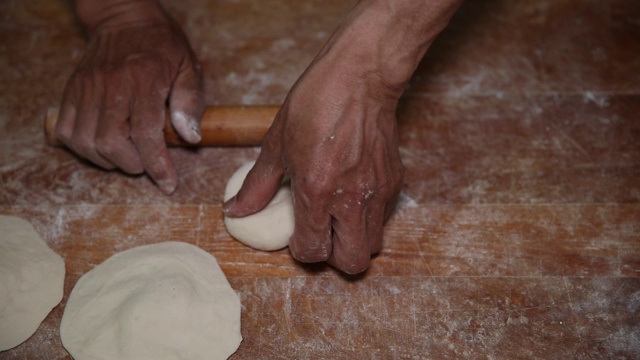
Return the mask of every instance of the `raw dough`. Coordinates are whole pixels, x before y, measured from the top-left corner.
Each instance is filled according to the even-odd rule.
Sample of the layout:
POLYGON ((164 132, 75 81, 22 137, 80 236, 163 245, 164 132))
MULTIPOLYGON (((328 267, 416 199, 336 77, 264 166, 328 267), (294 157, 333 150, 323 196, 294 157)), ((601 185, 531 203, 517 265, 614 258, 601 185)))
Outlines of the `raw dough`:
POLYGON ((35 333, 40 324, 50 312, 62 299, 65 271, 65 267, 63 259, 48 247, 29 222, 18 217, 0 215, 0 352, 12 348, 22 343, 35 333))
MULTIPOLYGON (((257 213, 243 218, 235 218, 225 217, 224 222, 229 234, 246 245, 259 250, 270 251, 281 249, 287 246, 294 229, 294 214, 289 182, 285 180, 273 198, 264 209, 257 213)), ((248 173, 256 162, 249 162, 241 167, 232 175, 227 184, 224 195, 225 201, 236 195, 248 173)))
POLYGON ((240 329, 240 301, 213 256, 196 246, 180 242, 165 242, 157 244, 141 246, 116 254, 81 277, 71 293, 63 315, 60 331, 63 345, 76 360, 89 359, 133 359, 137 360, 148 359, 158 360, 171 359, 226 359, 235 352, 242 340, 240 329))

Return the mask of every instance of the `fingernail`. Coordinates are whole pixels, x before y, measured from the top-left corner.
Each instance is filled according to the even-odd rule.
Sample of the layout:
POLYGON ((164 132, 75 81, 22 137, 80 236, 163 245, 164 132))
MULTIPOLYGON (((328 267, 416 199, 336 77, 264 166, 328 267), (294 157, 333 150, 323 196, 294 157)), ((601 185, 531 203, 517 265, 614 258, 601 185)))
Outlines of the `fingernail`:
POLYGON ((191 143, 197 143, 201 141, 201 134, 198 121, 194 118, 181 111, 174 111, 171 115, 172 123, 177 132, 187 141, 191 143))
POLYGON ((235 196, 233 197, 224 203, 223 208, 223 212, 225 215, 231 212, 232 212, 235 207, 237 201, 235 196))
POLYGON ((163 193, 167 194, 168 195, 172 194, 175 190, 177 186, 177 181, 172 179, 166 179, 162 180, 157 180, 157 185, 163 193))
POLYGON ((194 136, 194 140, 196 143, 201 141, 201 133, 199 123, 194 119, 190 119, 192 120, 190 126, 192 133, 194 136))

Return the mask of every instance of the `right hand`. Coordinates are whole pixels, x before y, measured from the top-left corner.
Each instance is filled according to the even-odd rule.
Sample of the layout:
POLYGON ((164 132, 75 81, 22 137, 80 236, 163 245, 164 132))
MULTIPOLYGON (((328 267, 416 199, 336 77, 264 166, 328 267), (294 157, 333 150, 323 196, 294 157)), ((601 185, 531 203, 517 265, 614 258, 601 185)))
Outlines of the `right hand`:
MULTIPOLYGON (((185 36, 178 25, 168 16, 156 1, 129 1, 133 6, 120 2, 118 11, 107 13, 102 18, 99 11, 93 11, 90 23, 86 22, 89 41, 86 54, 66 85, 58 122, 55 131, 55 136, 78 155, 105 169, 119 169, 130 174, 147 173, 165 194, 171 194, 177 186, 177 174, 168 153, 164 138, 165 114, 167 101, 170 109, 172 125, 184 140, 191 143, 200 142, 199 124, 204 108, 201 74, 201 68, 185 36)), ((103 6, 101 2, 94 2, 90 5, 103 6)), ((77 5, 87 7, 89 1, 77 5)))
POLYGON ((295 220, 294 232, 289 240, 289 249, 293 257, 303 263, 326 261, 347 274, 361 273, 369 267, 371 257, 382 249, 384 223, 391 213, 402 186, 403 170, 399 152, 396 119, 396 107, 405 84, 385 81, 389 78, 378 65, 386 60, 377 58, 361 34, 372 34, 369 23, 350 18, 333 36, 292 88, 263 141, 261 154, 236 196, 224 205, 225 216, 243 217, 263 209, 276 193, 284 176, 290 178, 295 220))
POLYGON ((352 274, 362 272, 368 267, 371 256, 382 249, 383 224, 390 214, 402 187, 403 169, 400 158, 395 114, 398 100, 423 55, 437 34, 442 31, 462 0, 362 0, 356 4, 291 90, 263 142, 262 151, 254 167, 249 173, 236 197, 226 203, 224 209, 226 216, 239 217, 247 216, 264 208, 279 188, 283 175, 290 177, 295 217, 295 228, 289 244, 292 255, 302 262, 327 261, 342 271, 352 274))

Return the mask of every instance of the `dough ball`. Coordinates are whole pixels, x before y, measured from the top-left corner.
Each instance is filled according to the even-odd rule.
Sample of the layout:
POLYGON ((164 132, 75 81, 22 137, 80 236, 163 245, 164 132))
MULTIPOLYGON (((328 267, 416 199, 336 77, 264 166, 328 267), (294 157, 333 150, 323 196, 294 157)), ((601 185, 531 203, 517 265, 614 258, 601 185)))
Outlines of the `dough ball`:
POLYGON ((0 215, 0 351, 12 348, 22 343, 35 333, 40 324, 50 312, 62 299, 65 273, 65 267, 63 259, 48 247, 29 222, 18 217, 0 215))
MULTIPOLYGON (((273 198, 264 209, 259 212, 243 218, 236 218, 224 217, 225 226, 230 235, 244 244, 259 250, 270 251, 278 250, 287 246, 294 229, 294 214, 289 180, 285 179, 273 198)), ((236 195, 240 189, 248 173, 255 163, 255 161, 243 165, 232 175, 227 184, 224 195, 225 201, 236 195)))
POLYGON ((114 255, 81 277, 69 297, 62 320, 60 331, 63 345, 76 360, 91 359, 133 359, 137 360, 148 359, 160 360, 169 359, 226 359, 236 351, 242 339, 240 328, 240 301, 213 256, 196 246, 180 242, 166 242, 137 247, 114 255))

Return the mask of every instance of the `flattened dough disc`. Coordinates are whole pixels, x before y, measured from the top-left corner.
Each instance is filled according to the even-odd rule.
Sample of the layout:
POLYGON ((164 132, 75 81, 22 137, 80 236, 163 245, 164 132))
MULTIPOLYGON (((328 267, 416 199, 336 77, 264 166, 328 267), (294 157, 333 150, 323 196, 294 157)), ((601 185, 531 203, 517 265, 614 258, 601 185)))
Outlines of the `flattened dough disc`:
POLYGON ((169 359, 226 359, 235 352, 242 340, 240 329, 241 308, 239 299, 212 255, 193 245, 181 242, 166 242, 157 244, 141 246, 116 254, 81 277, 69 297, 62 320, 60 332, 63 344, 76 360, 91 359, 133 359, 137 360, 148 359, 160 360, 169 359))
POLYGON ((27 340, 36 330, 49 313, 62 300, 65 272, 64 260, 47 245, 29 222, 19 217, 0 215, 0 351, 12 348, 27 340))

